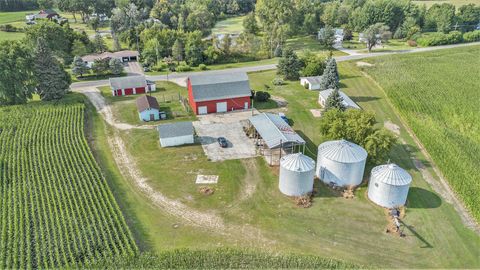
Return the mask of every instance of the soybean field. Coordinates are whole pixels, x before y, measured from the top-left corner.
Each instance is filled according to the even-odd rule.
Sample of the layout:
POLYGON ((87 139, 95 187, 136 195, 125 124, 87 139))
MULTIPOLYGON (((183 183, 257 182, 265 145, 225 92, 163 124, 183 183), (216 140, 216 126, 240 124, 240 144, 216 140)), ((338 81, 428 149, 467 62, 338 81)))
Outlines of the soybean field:
POLYGON ((480 221, 480 172, 478 168, 480 161, 480 111, 479 107, 480 97, 480 45, 422 53, 389 56, 367 60, 375 65, 365 69, 382 87, 391 101, 425 147, 454 190, 464 202, 477 221, 480 221))
POLYGON ((0 269, 18 269, 71 267, 76 268, 96 261, 113 260, 116 256, 121 257, 136 255, 138 251, 135 243, 113 196, 92 155, 84 135, 84 104, 58 105, 49 104, 45 105, 35 105, 13 106, 0 108, 0 269))

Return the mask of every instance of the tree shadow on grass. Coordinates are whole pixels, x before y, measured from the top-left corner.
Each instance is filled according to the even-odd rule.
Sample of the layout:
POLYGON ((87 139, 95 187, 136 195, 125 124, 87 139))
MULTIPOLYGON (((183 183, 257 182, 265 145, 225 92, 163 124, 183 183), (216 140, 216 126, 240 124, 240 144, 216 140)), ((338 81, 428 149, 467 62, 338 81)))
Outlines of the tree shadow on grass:
POLYGON ((363 96, 350 96, 351 99, 355 102, 365 102, 374 101, 380 99, 379 97, 363 96))
POLYGON ((442 202, 441 198, 436 194, 432 192, 422 188, 416 187, 410 187, 409 191, 407 207, 410 208, 426 209, 437 208, 441 206, 442 202))

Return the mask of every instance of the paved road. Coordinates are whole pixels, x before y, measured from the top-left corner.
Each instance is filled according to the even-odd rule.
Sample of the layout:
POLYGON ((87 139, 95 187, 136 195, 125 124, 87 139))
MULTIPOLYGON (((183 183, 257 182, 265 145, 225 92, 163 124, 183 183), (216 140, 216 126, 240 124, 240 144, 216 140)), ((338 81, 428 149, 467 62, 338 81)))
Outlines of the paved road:
MULTIPOLYGON (((457 44, 422 48, 417 48, 406 50, 391 51, 387 52, 370 53, 341 56, 336 56, 335 58, 337 62, 362 59, 386 55, 412 53, 432 51, 451 48, 480 45, 480 42, 474 42, 472 43, 457 44)), ((196 75, 205 74, 220 74, 240 72, 252 72, 276 69, 276 64, 269 64, 270 65, 247 66, 249 67, 233 68, 220 70, 216 70, 193 72, 175 73, 169 74, 168 79, 173 80, 178 82, 187 77, 194 74, 196 75)), ((77 82, 71 85, 71 89, 88 88, 102 86, 110 84, 108 80, 99 80, 95 81, 77 82)), ((167 75, 155 75, 153 76, 147 76, 147 79, 155 81, 163 80, 167 80, 167 75)))

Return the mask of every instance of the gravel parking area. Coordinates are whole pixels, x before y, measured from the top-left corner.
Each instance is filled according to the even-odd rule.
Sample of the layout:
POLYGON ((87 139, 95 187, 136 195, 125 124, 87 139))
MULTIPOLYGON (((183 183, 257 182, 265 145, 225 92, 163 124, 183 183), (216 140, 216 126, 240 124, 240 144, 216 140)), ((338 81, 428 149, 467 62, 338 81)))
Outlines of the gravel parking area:
POLYGON ((220 161, 224 160, 249 158, 257 156, 257 152, 252 140, 251 140, 244 134, 242 122, 245 122, 251 114, 251 110, 250 112, 239 112, 224 114, 214 114, 202 116, 199 117, 200 120, 193 123, 203 149, 206 154, 211 161, 220 161), (228 147, 224 148, 220 147, 217 141, 217 137, 225 137, 228 142, 228 147))

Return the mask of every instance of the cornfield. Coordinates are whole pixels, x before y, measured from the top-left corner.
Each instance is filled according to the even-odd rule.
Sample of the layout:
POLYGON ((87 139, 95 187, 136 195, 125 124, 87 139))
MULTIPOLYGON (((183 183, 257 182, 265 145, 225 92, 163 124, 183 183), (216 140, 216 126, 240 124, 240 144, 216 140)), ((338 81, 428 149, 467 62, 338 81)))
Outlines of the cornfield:
POLYGON ((81 267, 86 263, 105 260, 114 257, 135 256, 138 252, 130 232, 102 174, 91 153, 84 136, 84 104, 75 105, 56 105, 16 106, 0 108, 0 268, 7 269, 74 267, 81 267))
POLYGON ((374 60, 375 67, 366 69, 384 89, 388 97, 425 147, 453 189, 463 200, 465 204, 477 221, 480 221, 480 172, 478 168, 480 161, 480 111, 479 107, 480 97, 479 59, 480 45, 425 53, 380 58, 374 60))

